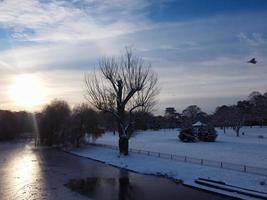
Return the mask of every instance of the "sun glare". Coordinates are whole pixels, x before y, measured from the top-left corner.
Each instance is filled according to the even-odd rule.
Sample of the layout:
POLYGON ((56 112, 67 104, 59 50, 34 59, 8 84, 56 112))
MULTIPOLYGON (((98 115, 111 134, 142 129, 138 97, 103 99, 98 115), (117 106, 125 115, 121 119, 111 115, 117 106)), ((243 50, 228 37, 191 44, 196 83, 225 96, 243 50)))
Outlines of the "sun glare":
POLYGON ((38 77, 32 75, 26 74, 22 74, 24 75, 20 75, 16 76, 14 81, 12 85, 11 84, 10 93, 12 98, 16 104, 18 106, 28 107, 27 108, 33 107, 41 103, 45 95, 44 88, 41 81, 38 77))

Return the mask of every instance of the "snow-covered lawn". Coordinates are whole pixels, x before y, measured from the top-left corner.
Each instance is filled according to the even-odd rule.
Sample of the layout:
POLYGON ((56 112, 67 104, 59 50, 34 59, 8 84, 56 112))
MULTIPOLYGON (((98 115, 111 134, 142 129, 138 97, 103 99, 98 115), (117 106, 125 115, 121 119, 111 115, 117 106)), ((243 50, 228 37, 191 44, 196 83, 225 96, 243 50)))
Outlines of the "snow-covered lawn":
MULTIPOLYGON (((235 132, 228 128, 225 135, 222 130, 218 129, 218 136, 216 142, 212 143, 203 142, 189 143, 183 143, 179 141, 177 136, 180 131, 176 130, 143 131, 142 131, 130 139, 130 147, 132 148, 166 153, 205 159, 219 161, 248 165, 251 166, 267 168, 267 127, 262 128, 258 127, 245 127, 240 130, 240 137, 236 137, 235 132), (259 138, 258 136, 263 136, 263 138, 259 138), (245 135, 241 134, 243 131, 245 135)), ((118 145, 118 136, 111 133, 107 133, 100 138, 96 140, 96 143, 114 145, 118 145)))

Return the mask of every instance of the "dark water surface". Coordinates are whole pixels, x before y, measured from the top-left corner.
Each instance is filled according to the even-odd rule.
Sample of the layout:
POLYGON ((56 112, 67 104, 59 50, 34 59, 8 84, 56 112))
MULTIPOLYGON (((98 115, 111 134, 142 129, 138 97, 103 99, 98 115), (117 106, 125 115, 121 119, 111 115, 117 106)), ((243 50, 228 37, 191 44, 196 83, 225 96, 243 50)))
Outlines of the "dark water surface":
POLYGON ((113 167, 102 163, 79 157, 66 153, 56 149, 35 149, 30 145, 26 143, 0 143, 0 200, 27 199, 62 199, 66 200, 71 199, 77 200, 82 199, 93 199, 128 200, 143 199, 164 200, 175 199, 188 200, 193 199, 202 200, 206 199, 217 200, 227 199, 228 198, 193 189, 174 182, 165 178, 159 177, 142 175, 113 167))

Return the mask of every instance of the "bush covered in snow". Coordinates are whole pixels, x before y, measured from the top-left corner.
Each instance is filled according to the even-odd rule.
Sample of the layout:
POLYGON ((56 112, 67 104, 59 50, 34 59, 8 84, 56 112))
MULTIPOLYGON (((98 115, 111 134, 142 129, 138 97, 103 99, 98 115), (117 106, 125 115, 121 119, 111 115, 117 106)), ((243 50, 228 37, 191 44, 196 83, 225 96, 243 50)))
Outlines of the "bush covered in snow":
POLYGON ((179 136, 178 136, 181 141, 186 142, 195 142, 196 140, 196 135, 193 129, 191 128, 184 128, 186 129, 182 129, 179 134, 179 136))
POLYGON ((184 142, 194 142, 197 140, 208 142, 213 142, 215 141, 217 137, 217 133, 213 126, 205 125, 202 126, 193 128, 187 128, 181 129, 181 130, 178 136, 181 141, 184 142))
POLYGON ((217 137, 217 133, 215 129, 213 128, 215 127, 209 126, 201 126, 198 130, 197 136, 200 141, 210 142, 214 142, 215 141, 217 137))

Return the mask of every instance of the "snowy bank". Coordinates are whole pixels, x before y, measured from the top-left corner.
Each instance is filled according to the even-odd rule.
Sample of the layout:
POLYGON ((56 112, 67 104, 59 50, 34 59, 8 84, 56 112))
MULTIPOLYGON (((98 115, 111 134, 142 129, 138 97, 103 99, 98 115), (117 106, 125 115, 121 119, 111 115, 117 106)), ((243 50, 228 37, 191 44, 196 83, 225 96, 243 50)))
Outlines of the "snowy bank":
MULTIPOLYGON (((108 148, 98 147, 92 146, 94 147, 86 147, 79 149, 72 150, 71 153, 81 156, 93 159, 107 163, 115 166, 124 168, 145 174, 164 175, 178 180, 182 180, 184 184, 206 189, 208 189, 195 183, 195 180, 199 178, 210 179, 227 183, 227 184, 244 188, 258 191, 267 193, 267 185, 261 185, 262 182, 267 182, 267 177, 242 173, 233 171, 197 165, 169 160, 132 153, 128 156, 119 156, 117 151, 108 148)), ((246 199, 250 198, 237 194, 224 192, 229 195, 246 199)), ((215 189, 209 189, 218 192, 222 192, 215 189)))

